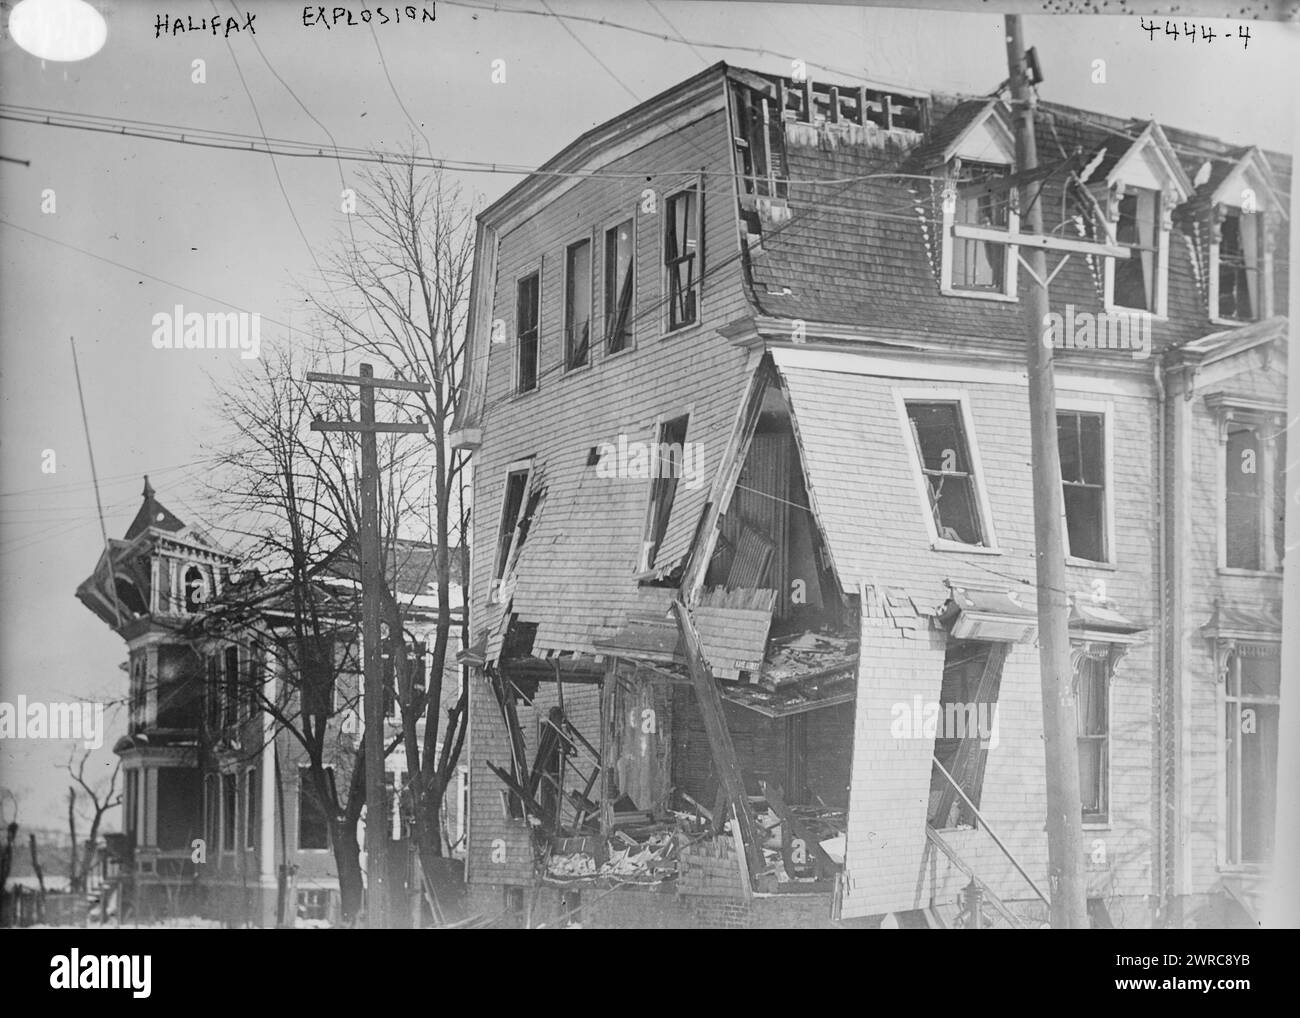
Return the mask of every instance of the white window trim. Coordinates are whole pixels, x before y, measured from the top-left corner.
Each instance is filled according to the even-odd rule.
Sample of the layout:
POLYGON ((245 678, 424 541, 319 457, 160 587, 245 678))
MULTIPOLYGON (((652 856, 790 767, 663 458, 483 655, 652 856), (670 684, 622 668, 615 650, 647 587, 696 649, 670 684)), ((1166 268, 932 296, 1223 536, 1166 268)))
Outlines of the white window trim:
POLYGON ((542 365, 543 329, 542 325, 543 289, 545 281, 545 259, 543 255, 537 261, 515 277, 510 298, 511 302, 511 322, 512 330, 508 340, 511 348, 511 399, 525 398, 541 390, 543 371, 542 365), (521 392, 519 386, 521 373, 520 368, 521 351, 518 332, 518 304, 519 284, 535 274, 538 280, 537 295, 537 348, 536 383, 533 388, 521 392))
POLYGON ((1216 474, 1215 485, 1216 499, 1216 561, 1218 574, 1225 575, 1264 577, 1282 580, 1282 564, 1274 560, 1274 520, 1272 512, 1274 501, 1274 471, 1277 443, 1266 434, 1270 431, 1275 434, 1286 428, 1285 411, 1251 411, 1224 406, 1216 410, 1217 438, 1215 452, 1216 474), (1260 436, 1262 462, 1257 465, 1262 481, 1262 516, 1261 533, 1263 569, 1257 570, 1228 566, 1226 561, 1227 535, 1226 495, 1227 443, 1231 424, 1241 424, 1254 428, 1260 436))
MULTIPOLYGON (((652 475, 647 481, 645 492, 645 511, 641 528, 641 535, 634 571, 634 579, 645 580, 653 579, 656 574, 654 566, 647 561, 649 552, 649 539, 653 508, 652 496, 655 477, 652 475)), ((659 445, 662 426, 666 422, 682 417, 687 418, 687 430, 683 445, 689 441, 695 411, 695 404, 691 403, 684 408, 660 413, 656 416, 650 431, 650 444, 655 447, 659 445)), ((676 508, 678 493, 674 494, 674 508, 676 508)), ((670 508, 669 519, 670 523, 672 513, 670 508)), ((665 535, 668 530, 665 524, 665 535)))
MULTIPOLYGON (((1107 655, 1105 687, 1106 730, 1105 753, 1103 762, 1105 789, 1105 818, 1087 817, 1081 813, 1082 827, 1087 830, 1111 829, 1115 815, 1112 775, 1114 732, 1113 692, 1119 661, 1115 645, 1111 644, 1107 655)), ((1071 651, 1085 653, 1087 644, 1109 643, 1106 639, 1091 638, 1086 634, 1078 634, 1083 638, 1072 638, 1071 651)), ((1122 655, 1128 648, 1121 645, 1119 649, 1122 655)))
POLYGON ((639 264, 638 249, 639 239, 638 218, 635 207, 629 214, 616 216, 606 221, 599 231, 600 251, 600 269, 599 273, 601 314, 600 324, 600 345, 603 357, 615 357, 635 350, 637 337, 637 312, 639 292, 639 264), (631 221, 632 239, 632 299, 628 324, 629 334, 627 347, 614 353, 608 352, 607 320, 611 312, 606 297, 606 286, 605 245, 608 233, 623 223, 631 221))
POLYGON ((535 458, 528 457, 510 462, 504 473, 504 482, 499 503, 498 522, 494 532, 492 568, 493 572, 489 577, 488 604, 500 604, 508 600, 508 593, 513 587, 514 576, 511 571, 511 563, 514 557, 518 536, 517 524, 511 536, 501 577, 496 577, 495 572, 502 526, 504 519, 510 474, 526 471, 520 514, 524 512, 531 489, 535 458))
MULTIPOLYGON (((560 299, 562 354, 562 375, 567 376, 579 373, 593 366, 595 360, 592 338, 595 331, 597 298, 596 291, 596 258, 597 240, 589 233, 575 238, 563 245, 562 284, 560 299), (588 246, 589 260, 589 290, 590 300, 588 324, 589 330, 587 358, 585 363, 571 368, 568 363, 568 337, 570 324, 568 320, 569 251, 585 242, 588 246)), ((540 350, 540 318, 539 314, 539 354, 540 350)), ((539 276, 539 304, 540 300, 540 280, 539 276)))
POLYGON ((1055 408, 1060 411, 1100 414, 1103 419, 1103 467, 1105 474, 1103 536, 1106 558, 1098 561, 1078 558, 1070 554, 1064 500, 1064 481, 1061 482, 1061 520, 1067 564, 1087 568, 1116 569, 1118 564, 1115 543, 1115 512, 1114 508, 1115 486, 1113 443, 1115 411, 1113 401, 1091 400, 1058 394, 1055 408))
MULTIPOLYGON (((1108 312, 1138 315, 1161 321, 1168 320, 1168 277, 1169 243, 1172 227, 1172 212, 1177 203, 1178 193, 1172 189, 1154 190, 1156 209, 1157 235, 1153 309, 1132 308, 1116 304, 1114 294, 1116 259, 1108 256, 1103 259, 1104 285, 1104 309, 1108 312)), ((1116 237, 1120 200, 1126 187, 1122 181, 1110 187, 1108 194, 1109 205, 1107 212, 1112 217, 1102 224, 1107 244, 1119 246, 1116 237)), ((1134 186, 1138 190, 1153 190, 1134 186)))
POLYGON ((705 239, 704 200, 704 176, 700 174, 692 180, 665 192, 659 219, 659 268, 663 303, 662 338, 679 336, 701 327, 703 320, 703 283, 705 239), (668 215, 672 199, 693 189, 696 195, 696 222, 697 242, 695 287, 697 304, 695 321, 675 327, 670 326, 672 311, 670 274, 666 263, 668 215))
MULTIPOLYGON (((1246 640, 1218 639, 1212 642, 1213 654, 1212 662, 1215 669, 1216 739, 1215 767, 1217 811, 1216 836, 1216 864, 1219 872, 1234 873, 1258 873, 1268 864, 1235 862, 1230 860, 1228 840, 1230 816, 1228 805, 1227 774, 1227 742, 1226 709, 1228 701, 1226 672, 1218 669, 1230 667, 1230 657, 1236 654, 1236 644, 1278 643, 1281 639, 1262 634, 1246 640)), ((1279 703, 1281 698, 1252 697, 1252 702, 1279 703)), ((1233 697, 1234 702, 1240 702, 1240 697, 1233 697)))
MULTIPOLYGON (((940 267, 940 291, 943 296, 1012 303, 1018 302, 1018 245, 1009 241, 1013 237, 1019 234, 1019 214, 1015 188, 1008 189, 1008 224, 1006 230, 989 231, 1009 237, 1007 241, 993 240, 989 242, 1005 244, 1004 280, 1005 289, 1000 292, 958 288, 953 285, 953 242, 956 238, 954 227, 958 225, 955 220, 956 204, 956 182, 952 179, 947 185, 953 189, 954 201, 942 201, 941 262, 940 267)), ((1013 167, 1009 163, 1006 167, 1007 175, 1011 174, 1013 167)), ((954 168, 951 160, 947 168, 951 172, 954 168)), ((988 160, 982 160, 990 165, 995 165, 988 160)))
POLYGON ((1262 205, 1253 212, 1247 212, 1242 206, 1226 202, 1217 202, 1210 207, 1208 275, 1208 310, 1211 323, 1228 327, 1237 327, 1272 317, 1274 310, 1273 278, 1274 274, 1272 246, 1269 242, 1269 210, 1262 205), (1219 315, 1220 224, 1218 220, 1221 210, 1232 210, 1243 216, 1256 215, 1257 273, 1258 305, 1253 319, 1236 319, 1224 318, 1219 315))
POLYGON ((1001 554, 985 483, 983 467, 967 392, 963 390, 913 387, 893 387, 892 391, 901 432, 904 440, 927 536, 932 550, 982 554, 1001 554), (971 472, 985 545, 977 547, 939 537, 918 447, 912 429, 906 406, 907 402, 951 402, 959 407, 971 472))

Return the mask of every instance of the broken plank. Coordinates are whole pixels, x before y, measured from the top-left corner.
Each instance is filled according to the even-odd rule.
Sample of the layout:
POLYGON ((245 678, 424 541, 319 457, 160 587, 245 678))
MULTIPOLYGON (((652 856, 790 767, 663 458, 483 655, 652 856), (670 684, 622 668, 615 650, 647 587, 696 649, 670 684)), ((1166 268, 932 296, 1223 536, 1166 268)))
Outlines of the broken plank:
POLYGON ((1026 928, 1025 923, 1007 907, 985 882, 978 877, 974 871, 931 825, 927 825, 926 836, 959 870, 979 887, 985 898, 994 909, 1015 928, 1020 929, 1026 928))
POLYGON ((699 638, 686 605, 678 599, 672 606, 681 633, 689 670, 692 678, 714 761, 723 787, 734 808, 739 839, 746 861, 746 889, 752 891, 751 879, 762 867, 763 860, 754 834, 754 822, 733 742, 726 721, 718 686, 704 659, 699 638))

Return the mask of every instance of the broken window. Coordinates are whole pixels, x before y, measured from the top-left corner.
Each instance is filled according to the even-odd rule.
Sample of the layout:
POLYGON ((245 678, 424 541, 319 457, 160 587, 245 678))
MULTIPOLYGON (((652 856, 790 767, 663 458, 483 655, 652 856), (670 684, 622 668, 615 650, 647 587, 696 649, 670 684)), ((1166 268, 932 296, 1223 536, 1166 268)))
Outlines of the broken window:
POLYGON ((679 480, 682 473, 688 418, 684 416, 662 422, 658 430, 658 444, 653 454, 650 504, 643 547, 643 571, 652 569, 667 528, 679 480))
POLYGON ((1227 654, 1225 682, 1227 849, 1227 861, 1231 864, 1254 864, 1270 862, 1273 853, 1277 768, 1280 673, 1279 645, 1274 643, 1240 643, 1227 654))
POLYGON ((1131 248, 1128 259, 1114 259, 1113 303, 1120 308, 1157 311, 1157 268, 1160 237, 1160 194, 1155 190, 1143 188, 1127 188, 1119 200, 1115 243, 1131 248))
POLYGON ((1109 726, 1108 693, 1111 667, 1108 648, 1098 651, 1088 648, 1079 654, 1074 677, 1075 684, 1079 781, 1083 817, 1085 821, 1102 822, 1108 820, 1108 746, 1109 726))
POLYGON ((1218 317, 1245 322, 1259 317, 1259 244, 1258 213, 1247 213, 1237 208, 1224 208, 1217 247, 1218 317))
POLYGON ((535 389, 538 383, 540 301, 540 274, 535 272, 517 282, 516 300, 517 376, 517 391, 521 393, 535 389))
POLYGON ((492 588, 490 592, 490 600, 494 602, 499 600, 501 588, 506 580, 507 569, 513 557, 512 552, 514 548, 531 472, 531 461, 523 461, 508 470, 499 526, 492 588))
POLYGON ((1106 532, 1104 414, 1060 410, 1057 415, 1058 440, 1066 521, 1068 554, 1076 558, 1099 562, 1107 561, 1106 532))
MULTIPOLYGON (((1010 189, 1001 189, 967 196, 962 194, 962 185, 978 184, 1006 176, 1007 166, 972 162, 962 162, 954 182, 958 188, 953 218, 954 223, 1003 230, 1009 227, 1010 189)), ((1006 267, 1008 248, 1006 244, 986 240, 953 236, 952 241, 951 286, 960 289, 1006 293, 1006 267)))
POLYGON ((605 335, 607 352, 612 354, 626 349, 632 341, 632 311, 634 292, 634 242, 633 221, 630 218, 605 232, 604 281, 605 335))
POLYGON ((591 241, 585 239, 569 246, 566 250, 565 287, 565 370, 571 370, 588 364, 592 308, 592 280, 591 241))
POLYGON ((665 263, 668 279, 669 317, 668 326, 670 330, 694 324, 698 321, 700 285, 700 257, 702 234, 699 188, 694 185, 668 198, 667 204, 667 220, 665 244, 665 263))
POLYGON ((1255 428, 1248 426, 1229 426, 1226 453, 1226 494, 1225 517, 1226 565, 1230 568, 1262 570, 1263 490, 1262 442, 1255 428))
POLYGON ((997 740, 997 705, 1002 670, 1008 647, 1005 643, 952 640, 947 647, 935 726, 934 758, 940 766, 932 768, 928 823, 937 829, 976 825, 975 809, 980 805, 988 752, 997 740))
POLYGON ((788 172, 785 149, 783 120, 776 100, 755 89, 737 85, 735 90, 737 123, 738 129, 735 136, 735 144, 740 153, 743 185, 745 195, 785 199, 788 192, 788 172))
POLYGON ((973 472, 959 402, 906 402, 906 409, 925 481, 937 539, 978 546, 985 545, 985 536, 981 521, 973 472))
MULTIPOLYGON (((298 849, 303 850, 322 850, 328 848, 329 842, 328 823, 326 810, 317 795, 310 768, 306 767, 298 767, 298 849)), ((332 781, 332 768, 326 768, 326 782, 332 781)))

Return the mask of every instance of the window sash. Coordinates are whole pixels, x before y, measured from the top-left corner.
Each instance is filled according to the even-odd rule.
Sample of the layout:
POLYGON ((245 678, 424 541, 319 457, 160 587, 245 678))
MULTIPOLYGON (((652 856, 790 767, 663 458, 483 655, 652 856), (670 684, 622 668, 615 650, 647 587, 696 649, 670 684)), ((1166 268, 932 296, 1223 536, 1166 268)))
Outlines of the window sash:
POLYGON ((1108 758, 1110 723, 1109 694, 1112 677, 1110 658, 1084 653, 1079 656, 1074 675, 1076 710, 1076 740, 1079 764, 1081 803, 1084 818, 1094 820, 1107 818, 1109 814, 1109 775, 1108 758))
POLYGON ((700 221, 698 188, 693 186, 670 197, 667 204, 667 234, 665 242, 665 264, 668 276, 669 298, 669 330, 697 323, 699 313, 699 279, 697 263, 702 225, 700 221))
POLYGON ((569 246, 566 250, 565 277, 565 360, 566 370, 572 370, 586 365, 589 361, 592 308, 592 279, 591 240, 584 239, 569 246))
MULTIPOLYGON (((952 248, 951 269, 951 284, 954 289, 996 292, 1005 292, 1008 244, 968 238, 951 237, 952 248)), ((988 193, 965 199, 958 196, 953 217, 954 223, 998 229, 1007 229, 1010 221, 1010 191, 988 193)), ((1007 175, 1007 166, 963 162, 953 186, 980 182, 1007 175)))
POLYGON ((970 448, 965 431, 961 405, 954 402, 905 401, 905 405, 914 441, 915 451, 924 480, 936 534, 941 539, 974 546, 985 546, 987 539, 976 482, 971 464, 970 448))
POLYGON ((539 343, 540 335, 540 274, 535 272, 518 282, 516 296, 516 341, 518 353, 516 390, 520 393, 535 390, 538 384, 539 343))
POLYGON ((633 221, 629 219, 606 231, 605 239, 604 291, 606 320, 606 347, 608 353, 615 353, 627 348, 631 340, 631 315, 634 291, 635 259, 633 221))
POLYGON ((1062 493, 1066 523, 1067 551, 1070 556, 1089 561, 1108 561, 1105 443, 1105 414, 1091 412, 1064 410, 1057 413, 1058 447, 1062 478, 1062 493))

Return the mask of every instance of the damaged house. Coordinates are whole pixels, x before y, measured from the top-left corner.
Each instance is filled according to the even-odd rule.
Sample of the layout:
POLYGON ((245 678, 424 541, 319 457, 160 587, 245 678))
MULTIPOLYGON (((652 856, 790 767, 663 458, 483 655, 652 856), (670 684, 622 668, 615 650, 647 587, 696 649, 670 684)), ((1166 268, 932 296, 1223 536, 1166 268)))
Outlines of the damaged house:
MULTIPOLYGON (((317 794, 305 747, 286 728, 304 728, 308 715, 321 727, 324 771, 345 802, 363 726, 358 565, 346 546, 321 564, 312 602, 322 622, 311 630, 295 626, 294 601, 286 583, 269 582, 253 570, 239 571, 240 558, 162 505, 146 476, 141 506, 122 539, 111 539, 91 575, 77 587, 77 599, 120 636, 127 647, 128 729, 112 748, 123 764, 123 901, 141 917, 198 914, 232 923, 259 925, 340 920, 340 886, 327 807, 317 794)), ((396 538, 388 549, 387 575, 400 604, 417 686, 423 684, 425 653, 436 629, 437 595, 432 591, 434 550, 426 544, 396 538)), ((413 855, 409 813, 401 800, 407 781, 404 754, 394 751, 384 761, 390 872, 398 885, 407 880, 413 855)), ((443 804, 447 854, 463 857, 468 771, 463 768, 443 804)), ((384 634, 385 741, 393 743, 401 734, 393 664, 394 642, 384 634)), ((460 695, 460 669, 452 659, 445 670, 442 703, 451 707, 460 695)), ((364 844, 364 819, 360 820, 357 843, 364 844)))
POLYGON ((1276 754, 1284 397, 1286 159, 1171 128, 1042 103, 1035 115, 1045 163, 1037 178, 1047 235, 1088 242, 1070 248, 1021 235, 1009 114, 1001 101, 786 79, 718 64, 580 137, 479 216, 465 387, 454 440, 475 459, 467 880, 477 911, 505 922, 615 926, 1039 925, 1045 920, 1047 851, 1027 404, 1019 246, 1049 247, 1058 411, 1089 911, 1096 924, 1225 923, 1249 907, 1269 864, 1276 754))

